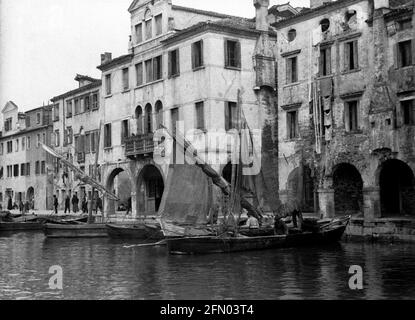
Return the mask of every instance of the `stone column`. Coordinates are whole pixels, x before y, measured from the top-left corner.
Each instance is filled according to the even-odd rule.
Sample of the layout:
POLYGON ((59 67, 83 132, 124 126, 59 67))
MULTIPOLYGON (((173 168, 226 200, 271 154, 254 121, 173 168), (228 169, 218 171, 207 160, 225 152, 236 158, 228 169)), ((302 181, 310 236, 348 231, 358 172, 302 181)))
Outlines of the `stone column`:
POLYGON ((324 218, 332 218, 335 216, 334 195, 334 189, 320 189, 318 190, 319 198, 319 214, 324 218))
POLYGON ((380 194, 380 188, 376 187, 366 187, 368 188, 364 188, 363 192, 364 202, 364 217, 365 221, 369 222, 381 217, 380 194))

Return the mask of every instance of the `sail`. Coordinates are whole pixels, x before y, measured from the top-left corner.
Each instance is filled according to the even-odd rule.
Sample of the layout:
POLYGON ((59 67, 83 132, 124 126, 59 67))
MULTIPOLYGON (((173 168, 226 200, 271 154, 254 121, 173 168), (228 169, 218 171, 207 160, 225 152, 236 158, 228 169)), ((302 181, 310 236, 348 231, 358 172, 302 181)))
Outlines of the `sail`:
POLYGON ((166 187, 159 211, 163 220, 175 222, 180 225, 206 225, 210 208, 209 189, 209 181, 205 174, 196 166, 183 164, 184 165, 170 165, 166 187))

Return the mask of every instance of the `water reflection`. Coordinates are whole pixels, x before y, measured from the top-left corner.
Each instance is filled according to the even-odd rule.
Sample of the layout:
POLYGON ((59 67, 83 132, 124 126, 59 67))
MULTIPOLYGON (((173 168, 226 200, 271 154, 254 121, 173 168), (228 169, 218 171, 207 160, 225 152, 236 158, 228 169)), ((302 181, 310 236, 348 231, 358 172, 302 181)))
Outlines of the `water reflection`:
POLYGON ((321 248, 284 249, 280 250, 222 255, 192 256, 169 256, 164 247, 126 249, 123 242, 106 239, 84 239, 80 240, 46 239, 40 232, 0 235, 0 299, 269 299, 382 299, 391 298, 410 299, 415 297, 415 246, 399 244, 391 245, 376 245, 347 243, 321 248), (348 286, 349 277, 348 270, 351 265, 359 265, 363 267, 365 288, 363 291, 351 291, 348 286), (54 265, 62 266, 64 274, 64 291, 54 291, 49 289, 49 268, 54 265))

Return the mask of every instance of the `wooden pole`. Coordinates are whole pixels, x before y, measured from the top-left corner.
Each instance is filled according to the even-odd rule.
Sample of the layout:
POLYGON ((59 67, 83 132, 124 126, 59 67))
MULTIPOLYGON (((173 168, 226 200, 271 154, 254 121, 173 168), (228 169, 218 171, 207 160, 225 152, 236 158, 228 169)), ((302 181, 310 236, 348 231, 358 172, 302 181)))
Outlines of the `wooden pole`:
MULTIPOLYGON (((94 168, 92 175, 93 179, 96 180, 98 167, 99 154, 100 146, 100 141, 102 125, 102 121, 101 121, 99 126, 98 137, 98 141, 96 145, 95 161, 94 168)), ((88 224, 94 223, 93 222, 93 205, 96 200, 95 199, 95 191, 96 191, 95 187, 92 187, 91 202, 89 208, 88 224)))

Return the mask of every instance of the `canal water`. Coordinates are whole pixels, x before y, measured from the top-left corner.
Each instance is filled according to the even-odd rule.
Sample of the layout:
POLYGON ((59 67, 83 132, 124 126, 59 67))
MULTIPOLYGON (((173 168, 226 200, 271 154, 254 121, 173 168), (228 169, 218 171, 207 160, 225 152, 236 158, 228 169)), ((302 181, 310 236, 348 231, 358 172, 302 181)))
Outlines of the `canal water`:
POLYGON ((0 234, 0 299, 37 299, 41 300, 58 299, 169 299, 203 300, 218 299, 394 299, 415 299, 415 245, 401 244, 381 244, 347 243, 322 248, 285 249, 257 252, 201 256, 172 256, 167 254, 165 247, 123 248, 126 243, 107 239, 53 240, 44 238, 43 233, 0 234), (354 291, 349 289, 349 269, 353 264, 363 267, 364 290, 354 291), (63 270, 63 290, 51 290, 48 283, 52 275, 48 273, 51 266, 61 266, 63 270))

